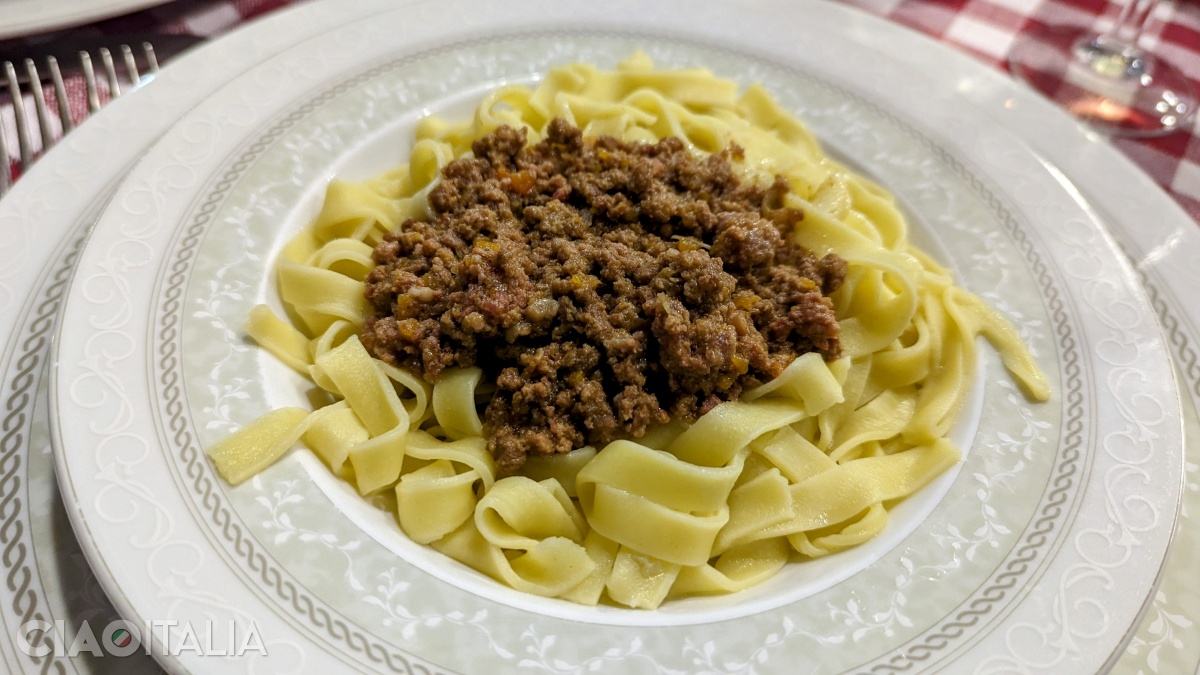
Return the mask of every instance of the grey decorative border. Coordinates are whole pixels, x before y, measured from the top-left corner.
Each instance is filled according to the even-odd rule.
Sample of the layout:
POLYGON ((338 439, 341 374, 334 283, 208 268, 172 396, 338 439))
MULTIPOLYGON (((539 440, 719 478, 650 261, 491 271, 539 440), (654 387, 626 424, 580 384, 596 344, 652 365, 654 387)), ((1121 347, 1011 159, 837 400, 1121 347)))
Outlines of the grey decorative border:
MULTIPOLYGON (((0 440, 0 512, 6 516, 0 524, 0 545, 4 546, 0 557, 7 568, 5 579, 7 590, 14 594, 9 609, 24 622, 37 620, 50 621, 54 618, 49 608, 40 609, 39 605, 45 600, 36 587, 39 577, 30 552, 33 548, 32 533, 24 524, 22 496, 27 494, 19 473, 28 463, 34 399, 44 372, 45 360, 58 319, 60 306, 77 258, 86 240, 86 234, 71 233, 65 253, 50 265, 49 281, 29 301, 35 305, 26 307, 17 323, 22 329, 13 333, 13 340, 20 343, 19 355, 14 353, 15 372, 6 372, 5 387, 10 390, 5 402, 6 413, 2 425, 3 435, 0 440)), ((46 657, 27 656, 33 663, 41 665, 41 673, 66 673, 68 668, 64 660, 54 656, 55 643, 52 635, 40 632, 33 637, 33 647, 45 646, 52 650, 46 657)))
MULTIPOLYGON (((1171 313, 1172 305, 1163 298, 1169 294, 1169 290, 1161 289, 1155 280, 1158 274, 1152 275, 1139 267, 1135 267, 1139 281, 1146 290, 1152 307, 1160 320, 1160 324, 1169 345, 1175 347, 1176 358, 1175 365, 1184 375, 1190 386, 1189 394, 1196 400, 1200 400, 1200 359, 1195 348, 1189 341, 1187 332, 1180 327, 1180 320, 1171 313)), ((1137 260, 1126 250, 1126 254, 1132 262, 1137 260)))
POLYGON ((452 50, 457 43, 408 56, 368 70, 329 89, 273 123, 268 131, 239 153, 238 158, 224 174, 205 189, 209 194, 199 206, 197 214, 176 244, 179 248, 172 264, 160 313, 162 321, 157 332, 161 394, 160 400, 177 453, 193 491, 192 498, 199 498, 203 511, 246 566, 246 570, 298 614, 305 616, 318 634, 322 634, 396 673, 407 675, 445 675, 443 671, 430 668, 360 630, 334 610, 305 592, 270 555, 262 551, 254 538, 246 535, 244 526, 224 501, 206 457, 196 443, 190 420, 186 415, 180 368, 182 301, 197 248, 203 239, 212 216, 240 177, 279 137, 314 110, 347 91, 388 71, 439 52, 452 50))
POLYGON ((1014 241, 1019 246, 1045 292, 1044 297, 1060 340, 1065 401, 1067 414, 1059 446, 1061 459, 1051 480, 1052 489, 1043 498, 1038 510, 1041 516, 1034 521, 1032 532, 1028 527, 1016 554, 979 594, 965 603, 966 607, 919 642, 914 641, 890 658, 887 663, 874 666, 870 673, 905 672, 928 661, 938 652, 979 624, 984 617, 1017 586, 1018 581, 1033 566, 1055 530, 1074 489, 1085 432, 1083 422, 1085 400, 1079 351, 1059 291, 1054 285, 1046 266, 1034 249, 1025 231, 986 185, 956 158, 919 132, 898 120, 893 120, 918 138, 972 185, 1004 223, 1014 241))
MULTIPOLYGON (((225 502, 192 430, 184 409, 179 353, 181 302, 198 246, 214 214, 238 179, 276 139, 312 111, 346 91, 393 69, 462 47, 551 36, 543 32, 521 32, 452 42, 390 61, 337 84, 286 115, 275 118, 268 131, 238 153, 230 168, 206 187, 207 195, 179 239, 160 312, 161 322, 157 331, 160 403, 185 474, 210 523, 263 586, 310 621, 314 629, 398 673, 432 672, 422 666, 415 667, 401 654, 353 629, 333 610, 306 594, 269 555, 263 553, 225 502)), ((1001 202, 992 187, 930 138, 888 112, 837 85, 773 60, 768 56, 701 42, 692 37, 666 34, 623 32, 620 37, 649 39, 702 48, 762 62, 864 104, 933 151, 982 198, 1002 222, 1032 268, 1048 302, 1063 365, 1067 414, 1051 491, 1040 500, 1039 517, 1014 558, 957 615, 871 672, 898 672, 908 670, 946 648, 980 622, 1028 574, 1052 537, 1078 478, 1085 401, 1078 348, 1059 290, 1023 227, 1001 202)), ((605 31, 578 30, 551 34, 599 37, 614 35, 605 31)))

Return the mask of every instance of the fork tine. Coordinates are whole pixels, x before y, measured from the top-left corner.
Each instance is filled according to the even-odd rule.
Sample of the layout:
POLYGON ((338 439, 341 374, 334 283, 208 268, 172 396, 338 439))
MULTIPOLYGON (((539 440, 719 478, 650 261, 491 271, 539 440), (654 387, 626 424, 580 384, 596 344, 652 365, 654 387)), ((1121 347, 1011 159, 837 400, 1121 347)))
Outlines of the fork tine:
POLYGON ((69 102, 61 70, 55 57, 50 55, 47 59, 47 64, 51 75, 53 87, 55 91, 60 119, 64 134, 72 130, 74 126, 71 115, 69 102))
POLYGON ((140 80, 140 73, 132 50, 128 44, 122 44, 120 47, 131 87, 136 87, 140 80))
MULTIPOLYGON (((61 68, 54 56, 47 55, 45 65, 56 100, 57 112, 61 127, 56 127, 52 119, 54 114, 46 97, 48 86, 43 84, 36 60, 32 58, 24 59, 23 66, 30 83, 29 92, 22 92, 16 66, 11 60, 0 63, 0 85, 7 85, 14 102, 13 110, 16 132, 16 147, 0 125, 0 196, 4 195, 14 184, 21 169, 28 166, 55 143, 59 133, 64 135, 76 126, 73 117, 61 68), (26 93, 34 99, 34 111, 40 134, 41 152, 34 148, 32 113, 27 109, 24 97, 26 93)), ((125 44, 120 45, 120 58, 129 80, 128 86, 131 91, 141 85, 143 72, 149 76, 159 72, 159 65, 153 44, 143 41, 140 46, 145 59, 145 68, 140 68, 132 46, 125 44)), ((87 50, 78 52, 82 68, 88 103, 89 113, 83 113, 82 117, 98 112, 102 107, 100 86, 92 56, 87 50)), ((121 80, 113 52, 106 48, 97 49, 103 71, 102 76, 108 89, 108 98, 116 98, 122 94, 121 80)))
POLYGON ((153 45, 149 42, 143 42, 141 45, 148 64, 148 72, 151 74, 157 74, 160 69, 153 45))
POLYGON ((84 76, 89 108, 91 114, 96 112, 101 108, 100 104, 96 77, 94 68, 90 54, 86 51, 80 51, 79 54, 84 76))
POLYGON ((7 60, 4 65, 9 88, 12 96, 20 159, 23 165, 27 165, 32 159, 32 147, 29 135, 28 122, 22 94, 14 65, 7 60))
POLYGON ((98 49, 101 58, 101 62, 106 74, 109 90, 110 98, 115 98, 121 95, 121 89, 111 52, 105 46, 98 49))
POLYGON ((54 136, 44 91, 35 62, 31 59, 26 59, 25 67, 30 80, 31 89, 35 104, 35 109, 42 142, 42 152, 47 151, 54 142, 54 136))
POLYGON ((8 151, 3 129, 0 129, 0 196, 3 196, 11 187, 13 182, 12 171, 12 161, 8 151))

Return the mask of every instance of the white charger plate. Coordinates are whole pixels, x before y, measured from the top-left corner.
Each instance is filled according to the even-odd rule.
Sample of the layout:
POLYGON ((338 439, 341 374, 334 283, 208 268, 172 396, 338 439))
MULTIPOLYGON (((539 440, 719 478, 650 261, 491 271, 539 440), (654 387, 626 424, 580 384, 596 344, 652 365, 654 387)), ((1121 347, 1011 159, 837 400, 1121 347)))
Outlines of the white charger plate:
MULTIPOLYGON (((275 665, 478 671, 540 665, 554 671, 606 666, 632 672, 890 669, 913 663, 993 671, 1021 668, 1092 671, 1109 666, 1129 639, 1155 583, 1174 522, 1182 460, 1180 419, 1167 351, 1135 279, 1097 223, 1032 153, 937 83, 854 42, 842 11, 818 3, 797 9, 805 24, 784 30, 765 14, 750 13, 753 34, 726 34, 747 13, 722 6, 603 7, 556 3, 500 14, 483 5, 420 5, 341 28, 258 66, 190 114, 147 155, 107 209, 82 257, 67 300, 55 379, 59 477, 85 551, 118 606, 134 620, 253 617, 275 665), (964 282, 1013 315, 1051 372, 1059 396, 1048 406, 1025 406, 991 361, 970 454, 933 511, 870 552, 869 567, 800 596, 775 586, 731 599, 689 601, 656 613, 594 612, 513 597, 464 572, 425 572, 431 564, 363 512, 300 451, 238 490, 229 490, 210 473, 201 447, 297 392, 275 367, 231 332, 251 305, 269 295, 269 255, 311 215, 328 176, 360 177, 404 159, 402 146, 380 149, 380 140, 401 138, 421 110, 450 111, 500 81, 526 78, 553 63, 581 59, 610 63, 639 46, 663 63, 702 64, 746 82, 763 81, 829 144, 898 193, 916 215, 915 227, 958 266, 964 282)), ((217 662, 187 653, 164 658, 172 666, 203 671, 217 662)), ((256 658, 219 666, 255 669, 256 658)))
MULTIPOLYGON (((2 567, 8 584, 0 585, 0 616, 6 641, 29 615, 66 620, 73 628, 83 618, 113 619, 112 610, 88 573, 60 508, 50 465, 44 373, 48 333, 77 242, 123 169, 164 127, 201 98, 201 94, 248 63, 266 58, 281 46, 305 39, 307 26, 332 26, 363 9, 363 3, 334 7, 325 2, 313 21, 284 21, 286 13, 238 32, 205 54, 180 60, 150 87, 121 99, 44 158, 0 204, 0 327, 6 349, 0 357, 7 408, 0 496, 6 505, 0 536, 7 552, 2 567), (130 116, 135 123, 124 129, 117 116, 130 116)), ((967 57, 894 25, 855 12, 826 7, 852 40, 867 40, 894 59, 925 70, 931 79, 977 104, 977 110, 1038 145, 1040 154, 1064 169, 1132 253, 1154 251, 1138 264, 1159 290, 1156 305, 1171 331, 1173 349, 1179 358, 1191 396, 1185 410, 1190 433, 1195 429, 1196 381, 1194 358, 1198 306, 1178 301, 1194 287, 1195 270, 1185 263, 1200 253, 1200 238, 1193 223, 1169 202, 1141 172, 1101 140, 1081 132, 1063 115, 967 57)), ((1198 617, 1196 566, 1200 550, 1196 543, 1196 445, 1192 443, 1181 542, 1172 550, 1162 587, 1148 617, 1118 666, 1118 672, 1193 672, 1200 657, 1200 643, 1188 629, 1198 617)), ((51 660, 55 669, 128 672, 130 660, 80 658, 51 660)), ((8 671, 41 670, 47 660, 25 658, 10 642, 1 650, 8 671)), ((766 5, 781 26, 805 20, 809 12, 766 5)))

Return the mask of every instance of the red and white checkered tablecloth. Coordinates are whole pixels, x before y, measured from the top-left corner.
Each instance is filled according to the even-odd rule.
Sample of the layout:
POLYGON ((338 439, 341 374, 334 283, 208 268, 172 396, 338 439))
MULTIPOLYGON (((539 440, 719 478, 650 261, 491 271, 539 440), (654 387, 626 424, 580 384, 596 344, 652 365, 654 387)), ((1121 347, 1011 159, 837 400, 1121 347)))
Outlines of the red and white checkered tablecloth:
MULTIPOLYGON (((1004 69, 1006 53, 1019 33, 1044 25, 1076 25, 1104 29, 1111 24, 1123 1, 1111 3, 1101 0, 838 0, 903 24, 963 50, 996 68, 1004 69)), ((219 35, 241 23, 302 0, 178 0, 151 9, 64 31, 60 35, 86 33, 116 34, 137 31, 184 33, 208 37, 219 35)), ((1165 137, 1144 140, 1116 139, 1115 144, 1154 178, 1200 225, 1200 115, 1185 130, 1165 137)), ((1178 66, 1200 89, 1200 3, 1196 0, 1160 0, 1144 33, 1142 45, 1178 66)), ((87 108, 82 80, 66 82, 72 110, 80 117, 87 108)), ((16 147, 11 105, 0 107, 0 128, 8 133, 10 151, 16 147)))
MULTIPOLYGON (((841 0, 846 3, 892 20, 959 48, 997 68, 1006 70, 1005 59, 1016 36, 1026 31, 1054 25, 1090 27, 1098 31, 1110 27, 1126 0, 1107 2, 1103 0, 841 0)), ((1150 175, 1200 224, 1200 114, 1183 131, 1153 139, 1114 139, 1113 143, 1150 175)), ((1141 46, 1178 67, 1200 91, 1200 3, 1195 0, 1161 0, 1154 9, 1142 37, 1141 46)))

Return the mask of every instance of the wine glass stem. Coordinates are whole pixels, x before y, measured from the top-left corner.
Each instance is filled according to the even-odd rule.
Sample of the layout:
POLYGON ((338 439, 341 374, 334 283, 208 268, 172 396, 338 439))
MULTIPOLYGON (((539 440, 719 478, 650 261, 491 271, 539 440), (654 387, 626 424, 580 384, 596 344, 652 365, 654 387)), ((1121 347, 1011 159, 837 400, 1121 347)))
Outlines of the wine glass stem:
POLYGON ((1139 49, 1138 43, 1158 0, 1128 0, 1122 7, 1113 25, 1106 31, 1089 39, 1081 40, 1076 46, 1076 56, 1091 67, 1095 73, 1117 80, 1135 80, 1147 75, 1152 68, 1153 59, 1139 49))
POLYGON ((1095 127, 1116 135, 1147 137, 1165 134, 1184 128, 1195 114, 1198 103, 1194 85, 1179 68, 1137 47, 1160 0, 1111 0, 1122 4, 1111 27, 1101 33, 1086 28, 1046 26, 1018 37, 1009 53, 1009 65, 1015 75, 1095 127))
POLYGON ((1136 50, 1138 42, 1147 24, 1157 0, 1128 0, 1122 7, 1113 25, 1106 32, 1101 35, 1100 39, 1113 45, 1119 45, 1129 50, 1136 50))

